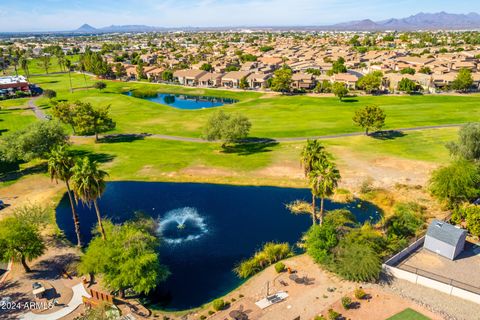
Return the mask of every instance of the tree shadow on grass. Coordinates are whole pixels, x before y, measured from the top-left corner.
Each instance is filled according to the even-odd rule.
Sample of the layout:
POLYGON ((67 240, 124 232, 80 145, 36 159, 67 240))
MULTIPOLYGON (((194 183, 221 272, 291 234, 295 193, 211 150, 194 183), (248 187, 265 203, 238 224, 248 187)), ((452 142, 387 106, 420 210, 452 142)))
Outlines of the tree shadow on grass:
POLYGON ((378 131, 371 134, 370 136, 376 139, 381 140, 392 140, 406 136, 406 135, 404 132, 396 130, 389 130, 387 131, 378 131))
POLYGON ((103 163, 111 162, 116 156, 111 154, 103 153, 97 153, 88 151, 80 150, 73 150, 72 152, 72 156, 81 158, 82 157, 87 157, 91 160, 96 162, 103 163))
POLYGON ((240 141, 234 145, 227 145, 222 148, 222 153, 235 153, 239 155, 249 155, 266 152, 271 152, 273 147, 277 146, 278 142, 274 139, 262 138, 257 138, 251 137, 253 138, 248 138, 240 141))
POLYGON ((19 179, 24 176, 32 174, 43 173, 47 172, 47 164, 46 162, 38 164, 34 166, 24 169, 20 170, 18 161, 17 163, 1 163, 0 178, 0 182, 5 182, 14 181, 19 179))
POLYGON ((101 143, 116 143, 129 142, 133 142, 139 140, 144 140, 146 136, 147 138, 150 134, 117 134, 115 135, 106 135, 99 139, 100 144, 101 143))
POLYGON ((343 98, 341 101, 341 102, 350 103, 358 102, 358 99, 354 98, 343 98))

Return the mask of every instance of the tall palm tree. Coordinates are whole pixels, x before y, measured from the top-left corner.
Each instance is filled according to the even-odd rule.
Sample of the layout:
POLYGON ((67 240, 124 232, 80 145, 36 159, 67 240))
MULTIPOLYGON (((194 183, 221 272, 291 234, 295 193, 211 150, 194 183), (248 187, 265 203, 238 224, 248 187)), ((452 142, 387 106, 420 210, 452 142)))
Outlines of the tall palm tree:
MULTIPOLYGON (((304 170, 304 174, 307 179, 311 171, 321 162, 326 161, 327 158, 325 149, 318 140, 307 140, 307 143, 303 149, 301 155, 301 163, 304 170)), ((312 215, 313 223, 316 224, 316 206, 315 201, 316 197, 314 192, 312 192, 312 215)))
POLYGON ((105 179, 108 174, 104 171, 99 169, 97 163, 91 161, 87 156, 82 160, 77 162, 72 170, 73 175, 71 179, 76 201, 80 200, 88 206, 89 206, 93 203, 96 213, 98 221, 98 226, 103 239, 106 240, 106 237, 98 205, 97 200, 103 193, 106 187, 105 179))
POLYGON ((75 231, 77 236, 77 246, 81 248, 81 238, 80 225, 78 215, 75 209, 74 202, 70 185, 70 180, 72 176, 72 168, 74 167, 75 163, 74 159, 66 148, 65 146, 61 146, 56 149, 52 151, 48 160, 48 170, 52 180, 55 180, 58 184, 58 180, 65 182, 70 203, 75 227, 75 231))
POLYGON ((70 84, 70 92, 72 93, 73 91, 71 75, 71 69, 72 65, 70 60, 69 59, 65 59, 65 65, 68 71, 69 78, 70 84))
POLYGON ((339 171, 334 163, 327 159, 326 160, 318 162, 310 172, 308 176, 312 193, 313 198, 319 197, 321 199, 320 208, 320 224, 323 224, 324 199, 332 195, 337 187, 339 181, 341 177, 339 171))
POLYGON ((29 73, 28 60, 27 56, 24 55, 20 57, 19 62, 20 66, 23 70, 27 79, 29 78, 29 73))

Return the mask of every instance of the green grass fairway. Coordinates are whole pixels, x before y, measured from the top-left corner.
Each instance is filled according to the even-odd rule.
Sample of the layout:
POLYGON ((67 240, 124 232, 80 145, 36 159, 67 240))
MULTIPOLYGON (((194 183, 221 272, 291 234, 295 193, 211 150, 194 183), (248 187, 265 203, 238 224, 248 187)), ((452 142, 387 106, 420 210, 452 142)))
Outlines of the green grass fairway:
POLYGON ((32 122, 37 121, 32 111, 30 110, 17 109, 15 110, 2 109, 0 112, 0 136, 2 136, 16 130, 22 129, 32 122))
MULTIPOLYGON (((454 96, 434 95, 422 96, 364 96, 353 99, 348 102, 340 102, 337 98, 298 96, 278 96, 249 92, 240 92, 221 90, 209 90, 142 83, 129 83, 109 81, 107 89, 102 92, 95 89, 79 89, 69 94, 68 74, 59 74, 46 77, 33 77, 32 80, 42 87, 56 90, 60 99, 88 101, 95 105, 111 105, 112 116, 117 123, 116 133, 141 133, 145 132, 180 136, 197 137, 201 136, 203 126, 215 109, 192 110, 181 110, 121 94, 122 90, 143 87, 155 88, 162 92, 181 92, 193 94, 204 94, 239 99, 239 103, 222 107, 226 112, 238 112, 248 116, 252 123, 251 136, 276 138, 283 137, 299 137, 334 134, 361 131, 351 122, 355 110, 366 105, 373 104, 381 106, 387 113, 386 129, 460 123, 471 121, 480 117, 480 95, 454 96)), ((81 74, 72 74, 73 86, 79 88, 92 85, 96 81, 88 77, 86 82, 81 74)), ((47 99, 43 99, 38 102, 46 106, 47 99)))
MULTIPOLYGON (((28 66, 30 75, 41 74, 45 74, 46 71, 40 59, 35 58, 28 60, 28 66)), ((59 64, 58 65, 58 60, 56 56, 52 56, 50 62, 50 66, 48 72, 51 73, 59 72, 63 72, 66 70, 62 70, 59 64)), ((79 62, 79 55, 70 55, 64 57, 69 60, 73 63, 79 62)), ((15 75, 15 70, 13 66, 10 66, 6 71, 8 75, 15 75)), ((23 69, 18 65, 17 69, 18 75, 25 75, 23 69)))
MULTIPOLYGON (((295 169, 299 168, 298 160, 304 143, 300 142, 272 144, 264 146, 252 145, 230 150, 226 152, 221 150, 219 144, 211 143, 198 143, 171 141, 153 138, 137 139, 126 139, 103 143, 94 144, 92 138, 87 139, 75 139, 74 149, 84 153, 90 154, 104 165, 105 169, 110 173, 110 178, 116 180, 170 180, 195 181, 201 179, 217 176, 250 184, 268 184, 272 181, 265 181, 255 173, 261 169, 289 166, 295 169)), ((335 154, 339 147, 346 148, 354 153, 354 155, 368 160, 374 157, 390 156, 415 160, 422 160, 438 163, 448 162, 449 156, 444 144, 454 138, 456 134, 455 129, 438 129, 410 133, 406 136, 388 141, 379 141, 369 137, 359 137, 323 140, 329 150, 335 154)), ((299 182, 287 181, 281 177, 274 182, 278 184, 294 184, 299 182)))
POLYGON ((428 320, 431 319, 409 308, 387 319, 388 320, 428 320))
POLYGON ((0 101, 0 108, 6 108, 15 107, 26 106, 29 99, 30 98, 20 98, 16 99, 12 99, 4 100, 0 101))

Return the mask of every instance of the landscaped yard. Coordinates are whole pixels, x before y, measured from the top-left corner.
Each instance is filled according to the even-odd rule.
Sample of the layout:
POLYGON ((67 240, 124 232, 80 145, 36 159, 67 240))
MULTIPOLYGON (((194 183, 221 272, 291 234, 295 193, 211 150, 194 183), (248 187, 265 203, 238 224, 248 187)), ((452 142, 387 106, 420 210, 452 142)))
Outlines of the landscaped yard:
POLYGON ((417 312, 412 309, 409 308, 387 319, 388 320, 428 320, 431 319, 417 312))

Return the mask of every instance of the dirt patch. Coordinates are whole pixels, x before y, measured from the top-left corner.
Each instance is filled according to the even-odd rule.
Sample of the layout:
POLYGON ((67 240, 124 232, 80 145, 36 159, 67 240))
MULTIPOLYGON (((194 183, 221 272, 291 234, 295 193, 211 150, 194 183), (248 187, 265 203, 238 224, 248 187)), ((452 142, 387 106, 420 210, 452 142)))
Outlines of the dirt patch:
POLYGON ((29 203, 37 203, 45 206, 55 205, 54 200, 56 195, 57 195, 64 190, 64 184, 60 182, 57 184, 44 175, 38 174, 25 177, 12 185, 0 188, 0 198, 9 206, 1 211, 0 212, 0 218, 8 215, 16 208, 29 203))
POLYGON ((210 167, 203 165, 195 165, 186 168, 179 171, 179 174, 183 175, 192 176, 205 176, 209 177, 214 176, 226 176, 224 177, 238 176, 238 173, 232 170, 225 169, 221 168, 210 167))
POLYGON ((352 299, 352 308, 347 310, 343 306, 340 299, 321 313, 328 319, 328 309, 332 309, 340 313, 345 319, 366 320, 384 320, 408 308, 410 308, 428 317, 433 320, 441 320, 442 317, 413 302, 395 295, 387 293, 379 289, 367 288, 366 291, 370 298, 361 300, 355 299, 353 292, 346 295, 352 299))
POLYGON ((357 188, 367 178, 371 178, 376 187, 386 188, 390 188, 398 184, 420 185, 422 186, 426 185, 432 171, 438 166, 432 163, 398 158, 396 157, 376 156, 366 157, 342 147, 330 147, 338 161, 338 165, 342 176, 341 186, 345 188, 357 188))

